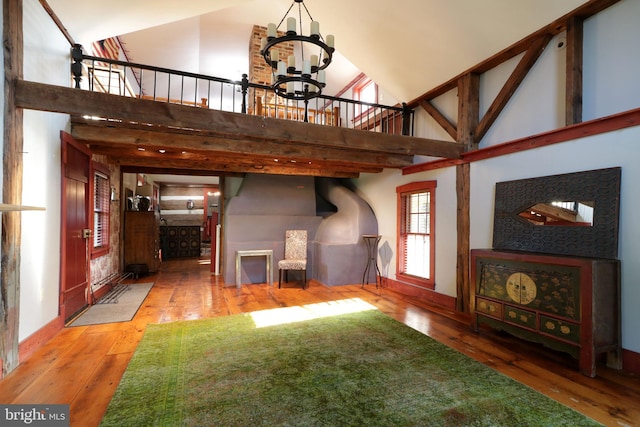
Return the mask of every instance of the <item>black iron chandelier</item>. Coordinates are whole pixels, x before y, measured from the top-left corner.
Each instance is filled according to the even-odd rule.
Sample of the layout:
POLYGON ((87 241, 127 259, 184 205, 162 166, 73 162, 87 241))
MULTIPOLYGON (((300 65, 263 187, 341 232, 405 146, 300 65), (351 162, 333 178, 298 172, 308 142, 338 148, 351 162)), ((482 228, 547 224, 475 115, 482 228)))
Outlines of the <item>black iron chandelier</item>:
POLYGON ((267 39, 262 39, 261 52, 266 62, 272 69, 272 87, 276 94, 287 99, 307 102, 311 99, 319 96, 326 84, 325 70, 331 62, 334 50, 334 35, 328 35, 324 39, 320 33, 318 21, 314 21, 302 0, 294 0, 278 25, 270 23, 267 28, 267 39), (309 36, 303 35, 302 26, 302 11, 303 7, 309 20, 309 36), (292 16, 288 16, 296 3, 298 4, 298 21, 292 16), (285 35, 278 37, 278 30, 285 20, 287 29, 285 35), (298 31, 296 27, 299 22, 298 31), (290 46, 293 46, 293 53, 290 46))

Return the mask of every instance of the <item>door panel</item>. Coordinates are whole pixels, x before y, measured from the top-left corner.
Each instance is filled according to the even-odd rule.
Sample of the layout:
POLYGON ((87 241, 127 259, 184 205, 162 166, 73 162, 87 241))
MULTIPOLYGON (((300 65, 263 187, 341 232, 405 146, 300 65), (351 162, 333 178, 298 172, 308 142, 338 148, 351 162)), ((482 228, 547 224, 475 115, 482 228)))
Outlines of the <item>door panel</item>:
POLYGON ((91 156, 87 148, 73 141, 70 135, 62 133, 63 164, 62 235, 61 266, 61 300, 60 313, 66 321, 87 305, 87 297, 89 282, 88 246, 90 239, 84 235, 84 230, 89 229, 88 216, 89 177, 91 156))

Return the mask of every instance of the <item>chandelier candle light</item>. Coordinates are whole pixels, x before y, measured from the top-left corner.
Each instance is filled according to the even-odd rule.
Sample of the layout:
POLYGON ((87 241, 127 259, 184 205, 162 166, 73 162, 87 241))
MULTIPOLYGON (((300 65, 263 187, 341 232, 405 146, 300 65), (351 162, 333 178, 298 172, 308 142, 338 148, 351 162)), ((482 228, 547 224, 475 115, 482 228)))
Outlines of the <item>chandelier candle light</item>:
POLYGON ((287 99, 305 102, 305 121, 307 121, 306 109, 309 100, 319 96, 326 84, 325 70, 331 62, 334 49, 334 35, 328 35, 324 39, 320 33, 320 26, 318 22, 314 21, 302 0, 294 0, 278 25, 270 23, 267 28, 267 38, 261 39, 261 52, 266 62, 272 69, 272 87, 277 95, 287 99), (294 53, 286 58, 280 57, 280 52, 285 43, 294 43, 294 53), (303 6, 310 23, 308 36, 303 35, 302 26, 302 10, 303 6), (288 16, 296 3, 298 4, 298 21, 293 17, 288 16), (278 30, 286 19, 286 34, 278 37, 278 30), (299 32, 295 29, 299 22, 299 32))

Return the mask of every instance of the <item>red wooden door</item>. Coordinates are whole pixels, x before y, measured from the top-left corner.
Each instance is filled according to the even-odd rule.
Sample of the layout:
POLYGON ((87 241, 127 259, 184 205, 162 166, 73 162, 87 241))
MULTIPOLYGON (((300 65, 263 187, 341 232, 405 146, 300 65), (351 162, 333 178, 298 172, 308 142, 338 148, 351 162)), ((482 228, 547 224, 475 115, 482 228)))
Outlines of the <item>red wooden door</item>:
POLYGON ((69 134, 62 132, 62 224, 60 314, 66 321, 87 305, 89 288, 88 245, 90 241, 88 215, 89 180, 91 155, 86 147, 75 142, 69 134))

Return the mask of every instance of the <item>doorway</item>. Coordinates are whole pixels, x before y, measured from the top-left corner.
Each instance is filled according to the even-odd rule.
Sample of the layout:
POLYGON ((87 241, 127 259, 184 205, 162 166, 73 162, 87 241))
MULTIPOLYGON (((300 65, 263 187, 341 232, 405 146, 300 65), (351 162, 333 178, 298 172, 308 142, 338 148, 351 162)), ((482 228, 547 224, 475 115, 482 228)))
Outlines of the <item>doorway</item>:
POLYGON ((91 237, 88 219, 89 200, 89 186, 91 153, 87 147, 77 142, 67 132, 61 132, 62 160, 62 183, 61 263, 60 316, 67 321, 88 305, 87 295, 89 291, 89 266, 88 245, 91 237))

